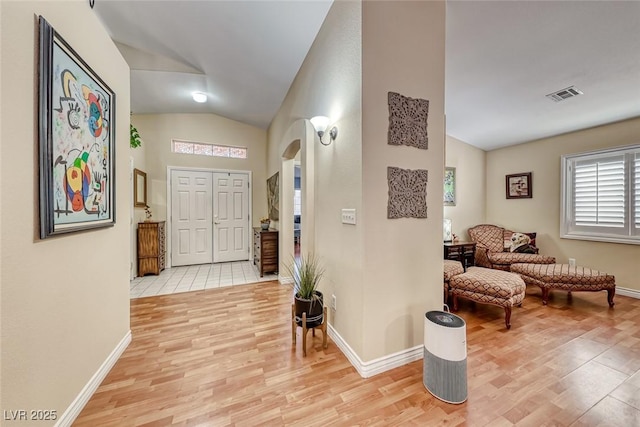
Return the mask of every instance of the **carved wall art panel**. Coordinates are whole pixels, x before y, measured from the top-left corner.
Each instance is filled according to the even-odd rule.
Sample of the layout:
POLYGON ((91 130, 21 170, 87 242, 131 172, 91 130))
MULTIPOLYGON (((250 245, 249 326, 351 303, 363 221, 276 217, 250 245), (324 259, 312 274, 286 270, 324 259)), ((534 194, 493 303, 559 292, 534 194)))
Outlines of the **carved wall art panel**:
POLYGON ((398 93, 392 92, 388 93, 389 116, 388 145, 402 145, 413 146, 422 149, 428 149, 427 123, 429 106, 429 101, 423 99, 406 97, 398 93))
POLYGON ((403 169, 395 167, 387 167, 387 174, 389 190, 388 209, 388 218, 427 218, 427 208, 426 197, 427 193, 428 171, 420 169, 416 170, 403 169))

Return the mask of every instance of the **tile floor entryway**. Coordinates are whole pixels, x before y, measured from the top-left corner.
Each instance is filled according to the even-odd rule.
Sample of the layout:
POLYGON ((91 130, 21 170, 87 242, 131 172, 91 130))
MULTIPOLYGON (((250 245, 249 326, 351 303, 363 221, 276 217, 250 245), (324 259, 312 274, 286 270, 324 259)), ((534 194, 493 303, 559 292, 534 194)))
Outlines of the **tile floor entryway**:
POLYGON ((142 297, 161 295, 222 287, 266 281, 277 280, 278 276, 274 274, 265 274, 261 279, 257 267, 250 261, 240 261, 227 263, 207 264, 175 267, 166 269, 158 275, 149 275, 142 277, 137 277, 130 282, 130 299, 142 297))

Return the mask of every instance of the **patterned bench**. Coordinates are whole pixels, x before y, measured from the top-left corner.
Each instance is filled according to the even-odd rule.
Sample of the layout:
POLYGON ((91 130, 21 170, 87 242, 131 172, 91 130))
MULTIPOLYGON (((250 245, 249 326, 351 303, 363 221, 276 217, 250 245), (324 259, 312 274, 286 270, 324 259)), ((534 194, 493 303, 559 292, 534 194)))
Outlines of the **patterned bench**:
POLYGON ((615 285, 615 276, 604 273, 593 269, 565 264, 546 264, 546 265, 522 263, 511 264, 511 271, 520 275, 525 283, 539 286, 542 290, 543 305, 547 305, 550 289, 557 289, 569 291, 569 297, 572 291, 589 291, 593 292, 606 290, 608 303, 610 307, 614 307, 615 285))
POLYGON ((459 274, 450 278, 449 283, 449 288, 453 296, 453 310, 457 312, 458 306, 458 297, 465 298, 480 303, 496 305, 504 308, 505 312, 505 323, 508 330, 511 326, 510 319, 513 305, 521 305, 525 295, 526 286, 523 280, 516 274, 500 270, 477 267, 469 267, 465 273, 459 274))
POLYGON ((451 278, 456 275, 464 273, 464 269, 462 263, 458 261, 450 260, 444 260, 444 302, 447 303, 449 295, 449 282, 451 278))

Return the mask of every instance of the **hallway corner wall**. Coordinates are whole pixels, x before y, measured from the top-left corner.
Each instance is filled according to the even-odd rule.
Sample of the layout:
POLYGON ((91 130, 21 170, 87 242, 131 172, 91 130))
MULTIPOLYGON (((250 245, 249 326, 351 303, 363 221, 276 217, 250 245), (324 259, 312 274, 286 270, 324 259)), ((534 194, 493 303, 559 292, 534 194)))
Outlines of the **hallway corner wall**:
MULTIPOLYGON (((56 411, 56 418, 60 419, 110 358, 123 346, 129 333, 130 189, 129 124, 130 94, 129 68, 87 1, 76 0, 63 2, 0 1, 0 84, 2 88, 1 109, 0 181, 2 196, 0 234, 0 275, 1 395, 0 407, 4 410, 35 409, 56 411), (37 53, 38 39, 37 16, 41 14, 107 84, 116 93, 115 148, 115 226, 39 239, 38 151, 38 88, 37 53)), ((54 420, 38 421, 39 426, 53 425, 54 420)))

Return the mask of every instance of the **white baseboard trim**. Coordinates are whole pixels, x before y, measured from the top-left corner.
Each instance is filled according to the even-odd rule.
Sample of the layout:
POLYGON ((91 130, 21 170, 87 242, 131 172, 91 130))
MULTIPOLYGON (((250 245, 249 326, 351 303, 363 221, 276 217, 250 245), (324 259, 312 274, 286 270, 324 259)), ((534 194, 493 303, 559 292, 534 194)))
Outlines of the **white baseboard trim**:
POLYGON ((91 378, 71 404, 60 417, 54 427, 64 427, 71 426, 84 407, 117 361, 130 343, 132 338, 130 329, 102 364, 97 371, 91 378))
POLYGON ((327 328, 329 336, 343 353, 361 376, 364 378, 368 378, 384 372, 407 364, 423 358, 423 345, 421 345, 398 352, 375 359, 367 362, 362 361, 360 358, 332 326, 330 323, 327 328))
POLYGON ((279 276, 278 279, 280 284, 285 285, 292 285, 294 282, 292 277, 286 276, 279 276))
POLYGON ((616 295, 620 295, 629 297, 637 299, 640 299, 640 291, 633 289, 625 288, 616 286, 616 295))

